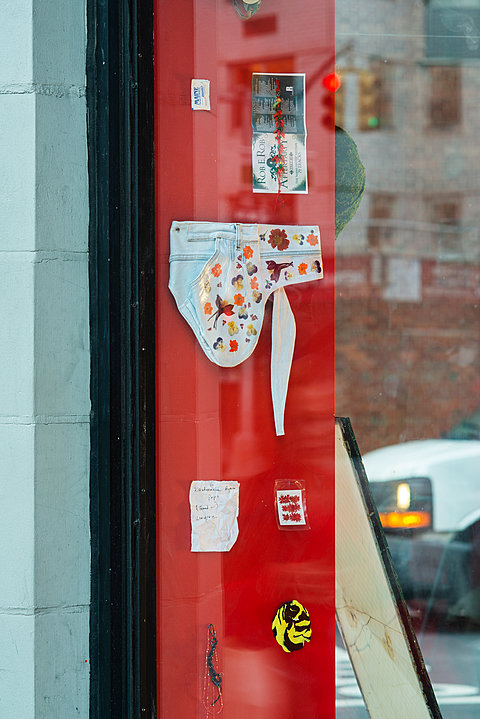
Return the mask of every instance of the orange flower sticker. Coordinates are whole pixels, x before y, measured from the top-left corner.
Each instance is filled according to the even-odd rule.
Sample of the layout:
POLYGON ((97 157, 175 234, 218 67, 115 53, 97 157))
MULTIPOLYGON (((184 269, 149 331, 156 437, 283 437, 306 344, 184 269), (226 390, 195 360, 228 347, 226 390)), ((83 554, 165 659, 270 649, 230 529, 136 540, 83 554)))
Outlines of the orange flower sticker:
POLYGON ((302 275, 306 275, 306 272, 308 268, 308 265, 305 263, 301 263, 298 268, 299 274, 302 275))
POLYGON ((230 340, 230 348, 229 352, 236 352, 238 349, 238 342, 235 340, 230 340))
POLYGON ((240 294, 236 294, 234 297, 234 304, 240 306, 241 306, 244 304, 245 300, 244 296, 240 294))
POLYGON ((212 268, 211 272, 215 277, 219 277, 222 272, 222 268, 220 264, 218 263, 212 268))
POLYGON ((312 234, 307 235, 307 239, 306 237, 308 243, 313 246, 318 244, 318 239, 317 235, 316 235, 312 233, 312 234))
POLYGON ((258 290, 259 286, 258 281, 256 277, 253 277, 250 282, 252 290, 253 289, 258 290))
POLYGON ((213 308, 210 302, 206 302, 204 306, 204 312, 206 315, 210 315, 213 311, 213 308))
POLYGON ((247 245, 247 246, 244 247, 243 254, 246 259, 248 259, 252 257, 253 255, 253 251, 251 247, 247 245))

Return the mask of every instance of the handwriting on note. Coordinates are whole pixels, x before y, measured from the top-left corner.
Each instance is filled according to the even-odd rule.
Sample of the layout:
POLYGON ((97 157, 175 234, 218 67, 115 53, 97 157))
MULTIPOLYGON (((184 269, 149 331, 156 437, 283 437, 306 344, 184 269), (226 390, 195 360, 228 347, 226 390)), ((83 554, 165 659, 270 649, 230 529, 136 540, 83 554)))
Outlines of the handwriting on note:
POLYGON ((239 490, 239 483, 235 481, 197 480, 191 483, 189 496, 190 502, 191 524, 191 552, 230 551, 238 536, 239 490))

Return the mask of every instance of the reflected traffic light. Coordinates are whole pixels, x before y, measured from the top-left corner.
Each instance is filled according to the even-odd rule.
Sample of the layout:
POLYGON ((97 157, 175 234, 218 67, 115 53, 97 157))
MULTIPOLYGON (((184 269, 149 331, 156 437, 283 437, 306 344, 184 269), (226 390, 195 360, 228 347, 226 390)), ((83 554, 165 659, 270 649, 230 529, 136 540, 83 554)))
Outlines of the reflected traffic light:
POLYGON ((369 131, 377 129, 379 125, 380 78, 375 73, 368 71, 361 71, 358 80, 358 128, 362 131, 369 131))
POLYGON ((323 86, 330 92, 334 93, 340 88, 341 84, 341 78, 337 73, 333 72, 324 77, 322 81, 323 86))
POLYGON ((342 124, 343 116, 343 99, 344 95, 343 91, 341 78, 338 73, 333 72, 323 77, 322 84, 326 91, 322 97, 322 105, 323 109, 322 124, 329 129, 333 130, 336 124, 342 124))

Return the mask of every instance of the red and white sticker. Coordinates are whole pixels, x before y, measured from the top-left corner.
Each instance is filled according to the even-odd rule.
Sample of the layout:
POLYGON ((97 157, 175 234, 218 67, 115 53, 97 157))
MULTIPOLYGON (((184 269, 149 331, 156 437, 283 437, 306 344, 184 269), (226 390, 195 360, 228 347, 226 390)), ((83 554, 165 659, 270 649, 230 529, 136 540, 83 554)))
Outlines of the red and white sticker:
POLYGON ((280 526, 306 526, 306 521, 303 504, 302 490, 292 489, 294 490, 277 490, 277 499, 278 519, 280 526))

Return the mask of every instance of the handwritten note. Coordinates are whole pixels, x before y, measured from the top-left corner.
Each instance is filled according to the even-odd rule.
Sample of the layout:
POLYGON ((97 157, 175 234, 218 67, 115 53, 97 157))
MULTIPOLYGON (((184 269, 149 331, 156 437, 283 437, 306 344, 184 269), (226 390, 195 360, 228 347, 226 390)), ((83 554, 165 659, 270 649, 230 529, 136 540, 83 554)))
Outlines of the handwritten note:
POLYGON ((238 536, 239 488, 239 483, 234 481, 197 480, 192 482, 190 488, 191 530, 191 552, 230 551, 238 536))

